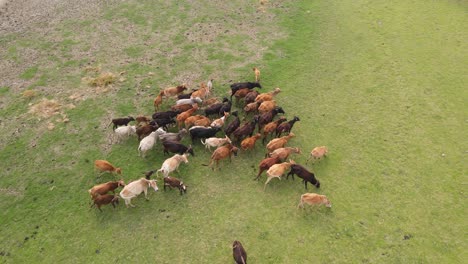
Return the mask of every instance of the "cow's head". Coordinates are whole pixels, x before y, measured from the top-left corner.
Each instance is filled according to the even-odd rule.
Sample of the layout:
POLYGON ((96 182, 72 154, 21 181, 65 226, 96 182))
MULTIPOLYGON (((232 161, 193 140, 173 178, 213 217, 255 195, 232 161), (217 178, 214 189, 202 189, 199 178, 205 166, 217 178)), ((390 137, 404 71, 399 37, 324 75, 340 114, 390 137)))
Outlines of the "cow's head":
POLYGON ((156 191, 158 191, 158 186, 157 188, 156 180, 150 180, 149 182, 149 186, 155 190, 156 191))

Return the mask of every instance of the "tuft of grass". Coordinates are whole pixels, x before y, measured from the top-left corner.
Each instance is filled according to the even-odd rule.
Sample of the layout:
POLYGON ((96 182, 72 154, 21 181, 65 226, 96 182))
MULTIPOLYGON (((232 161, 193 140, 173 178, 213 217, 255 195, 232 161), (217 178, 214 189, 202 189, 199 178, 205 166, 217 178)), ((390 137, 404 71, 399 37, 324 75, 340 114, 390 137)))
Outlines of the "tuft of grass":
POLYGON ((94 78, 89 78, 87 81, 88 85, 96 87, 105 87, 115 82, 116 80, 116 75, 110 72, 105 72, 103 73, 102 73, 98 76, 94 78))
POLYGON ((20 78, 25 80, 29 80, 35 77, 36 73, 37 73, 39 68, 36 66, 26 69, 20 76, 20 78))

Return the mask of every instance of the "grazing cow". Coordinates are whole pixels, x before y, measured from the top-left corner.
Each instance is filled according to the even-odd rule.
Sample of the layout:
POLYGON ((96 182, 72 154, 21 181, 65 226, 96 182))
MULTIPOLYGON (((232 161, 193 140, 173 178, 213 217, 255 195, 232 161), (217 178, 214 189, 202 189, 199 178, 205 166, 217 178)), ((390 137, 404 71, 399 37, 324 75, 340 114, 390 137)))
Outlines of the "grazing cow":
POLYGON ((229 143, 228 144, 218 147, 212 154, 210 163, 208 165, 204 164, 202 164, 202 165, 211 167, 215 162, 216 164, 212 168, 213 171, 217 166, 219 169, 219 160, 221 160, 229 157, 230 163, 232 160, 231 161, 231 156, 233 153, 236 157, 237 156, 238 148, 229 143))
POLYGON ((148 180, 144 178, 141 178, 141 179, 131 182, 124 187, 123 189, 120 193, 120 197, 125 200, 126 207, 130 206, 135 207, 131 202, 131 199, 136 197, 143 192, 144 192, 146 200, 150 200, 147 197, 147 192, 148 188, 152 188, 156 191, 158 191, 158 186, 157 188, 156 180, 148 180))
POLYGON ((114 131, 118 126, 127 126, 129 122, 136 120, 133 117, 129 116, 128 117, 122 118, 120 118, 112 119, 113 127, 114 131))
MULTIPOLYGON (((212 98, 207 99, 203 101, 202 106, 208 107, 216 104, 222 104, 221 100, 220 99, 216 97, 212 97, 212 98)), ((219 111, 220 110, 216 111, 219 112, 219 111)))
POLYGON ((176 87, 172 87, 166 88, 159 93, 159 95, 167 97, 174 97, 178 95, 179 94, 183 93, 188 88, 184 85, 186 84, 183 84, 176 87))
POLYGON ((298 205, 298 209, 300 207, 304 208, 304 203, 306 203, 312 206, 315 206, 324 205, 329 208, 333 207, 332 206, 331 203, 325 195, 322 195, 314 193, 306 193, 302 195, 301 196, 300 201, 298 205))
POLYGON ((255 146, 256 141, 262 136, 260 135, 262 134, 258 133, 257 134, 251 137, 244 139, 241 143, 241 148, 244 150, 249 150, 254 148, 255 146))
POLYGON ((224 123, 225 123, 225 119, 229 116, 229 112, 224 112, 224 116, 213 121, 210 125, 212 127, 219 127, 219 128, 223 127, 224 123))
POLYGON ((93 202, 91 206, 92 208, 94 205, 102 212, 103 212, 101 208, 102 205, 112 204, 112 205, 115 209, 115 204, 118 204, 119 202, 119 196, 115 195, 105 194, 101 194, 103 195, 97 195, 97 196, 93 198, 93 202))
POLYGON ((278 157, 274 157, 272 158, 266 158, 261 161, 259 165, 259 171, 255 179, 253 180, 258 180, 263 172, 264 171, 268 170, 269 168, 275 164, 277 164, 281 162, 281 161, 278 157))
POLYGON ((265 93, 262 93, 257 96, 255 100, 256 102, 260 101, 262 102, 269 101, 273 100, 273 97, 277 95, 277 94, 281 92, 280 88, 275 88, 273 91, 265 93))
POLYGON ((237 142, 244 138, 248 136, 252 136, 255 129, 255 127, 258 121, 258 116, 254 116, 253 120, 236 129, 232 134, 236 142, 237 142))
POLYGON ((291 131, 295 123, 296 122, 301 120, 296 116, 293 116, 295 117, 291 120, 285 123, 280 124, 276 129, 276 137, 277 137, 281 136, 282 132, 283 134, 284 132, 289 134, 291 131))
POLYGON ((234 83, 230 85, 231 89, 231 98, 232 100, 232 96, 239 90, 245 88, 247 88, 251 90, 255 88, 255 87, 262 88, 260 84, 261 83, 255 82, 242 82, 240 83, 234 83))
POLYGON ((256 67, 253 68, 253 69, 255 76, 255 82, 258 82, 256 83, 260 82, 260 70, 256 67))
POLYGON ((164 177, 164 191, 166 191, 166 186, 168 186, 172 188, 178 188, 180 192, 180 196, 181 195, 187 191, 187 186, 184 185, 182 181, 176 178, 168 176, 169 177, 164 177))
POLYGON ((192 106, 194 107, 190 109, 177 115, 176 119, 177 121, 178 127, 180 130, 182 126, 187 118, 191 116, 194 112, 198 110, 198 105, 194 104, 196 105, 192 106))
POLYGON ((315 161, 317 159, 321 159, 322 157, 326 157, 326 156, 328 153, 328 148, 325 146, 319 146, 321 147, 316 147, 311 151, 310 156, 307 161, 308 162, 312 157, 315 161))
POLYGON ((298 148, 289 147, 285 147, 283 148, 279 148, 270 153, 269 152, 269 157, 277 157, 281 160, 286 160, 289 156, 291 153, 300 154, 301 154, 301 150, 298 148))
POLYGON ((162 143, 164 148, 163 153, 166 154, 166 153, 169 154, 169 152, 174 153, 180 154, 181 155, 185 153, 188 153, 194 156, 194 152, 190 144, 188 147, 180 143, 172 141, 163 141, 163 143, 162 143))
POLYGON ((289 135, 278 138, 272 139, 266 146, 268 153, 270 153, 279 148, 280 148, 284 147, 291 138, 295 136, 294 133, 290 133, 289 135))
POLYGON ((275 132, 278 125, 287 120, 286 117, 282 116, 278 118, 278 120, 270 122, 263 127, 263 137, 262 142, 264 145, 266 140, 268 136, 269 135, 274 133, 272 132, 275 132))
POLYGON ((119 187, 124 187, 125 185, 124 181, 122 180, 118 180, 120 181, 111 181, 97 185, 88 190, 88 191, 91 196, 91 198, 95 198, 96 196, 106 194, 110 191, 112 191, 115 195, 115 189, 117 189, 119 187))
POLYGON ((95 160, 95 170, 96 170, 102 173, 101 174, 105 172, 121 174, 121 169, 119 168, 114 167, 112 164, 105 160, 95 160))
POLYGON ((114 132, 116 142, 120 142, 128 138, 132 135, 136 135, 136 126, 122 126, 117 128, 116 128, 114 132))
POLYGON ((165 129, 166 130, 168 130, 168 125, 176 124, 176 121, 174 119, 170 118, 167 119, 163 118, 159 118, 157 119, 153 119, 150 123, 151 126, 153 126, 161 128, 161 127, 165 129))
POLYGON ((242 98, 243 99, 251 90, 247 88, 245 88, 238 90, 234 95, 234 96, 236 99, 236 104, 238 104, 242 98))
POLYGON ((217 147, 221 146, 225 144, 232 143, 229 137, 226 134, 225 138, 217 138, 215 137, 207 138, 204 143, 202 139, 201 138, 201 142, 205 147, 207 149, 211 152, 210 146, 211 147, 217 147))
POLYGON ((228 100, 227 102, 223 103, 223 104, 219 110, 218 115, 219 116, 223 116, 225 112, 231 113, 232 101, 228 100))
POLYGON ((238 112, 236 111, 235 111, 231 113, 234 117, 235 115, 235 119, 228 124, 224 130, 225 134, 228 136, 230 136, 240 125, 240 120, 238 116, 238 112))
POLYGON ((178 168, 181 162, 188 163, 187 155, 186 153, 182 155, 178 154, 176 154, 172 157, 165 160, 162 165, 161 168, 162 169, 157 170, 157 174, 158 176, 161 171, 166 178, 169 174, 170 173, 176 170, 178 171, 178 168))
POLYGON ((287 175, 287 180, 291 174, 294 181, 294 175, 296 175, 301 178, 302 178, 305 185, 305 189, 307 189, 307 182, 309 182, 317 188, 320 188, 320 183, 315 177, 314 173, 310 172, 305 168, 302 166, 298 164, 293 164, 290 171, 287 175))
POLYGON ((142 139, 139 145, 138 150, 139 156, 145 157, 146 156, 146 152, 152 149, 157 141, 157 139, 161 134, 166 133, 162 128, 159 128, 158 130, 151 132, 151 134, 142 139))
POLYGON ((247 264, 247 254, 241 243, 242 242, 236 241, 233 242, 233 247, 232 245, 233 251, 233 257, 236 263, 237 264, 247 264))
POLYGON ((145 116, 137 116, 135 119, 135 120, 137 124, 137 126, 140 126, 144 124, 148 124, 151 120, 151 119, 145 116))
POLYGON ((273 110, 264 114, 260 115, 258 122, 259 132, 263 127, 263 126, 272 121, 275 116, 279 113, 281 113, 285 114, 284 110, 280 107, 276 107, 273 110))
POLYGON ((268 170, 267 173, 267 177, 268 177, 264 185, 264 190, 269 181, 275 177, 281 180, 282 175, 286 172, 286 170, 290 168, 295 162, 292 160, 289 161, 291 162, 285 162, 277 164, 272 165, 268 170))
POLYGON ((212 137, 214 137, 218 131, 219 132, 221 129, 222 128, 212 127, 202 127, 196 126, 189 129, 189 133, 190 133, 192 141, 192 145, 195 141, 195 139, 204 139, 212 137))

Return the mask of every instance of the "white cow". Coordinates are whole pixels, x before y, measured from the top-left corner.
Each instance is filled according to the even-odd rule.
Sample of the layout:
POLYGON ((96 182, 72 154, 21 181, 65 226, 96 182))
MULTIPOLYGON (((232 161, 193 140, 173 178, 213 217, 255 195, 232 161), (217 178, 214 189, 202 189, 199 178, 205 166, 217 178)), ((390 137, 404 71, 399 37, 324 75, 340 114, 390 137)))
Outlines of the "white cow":
POLYGON ((211 151, 210 147, 215 147, 215 148, 231 142, 230 138, 226 135, 225 138, 219 138, 215 137, 207 138, 204 143, 202 139, 201 138, 201 143, 210 151, 211 151))
POLYGON ((141 140, 138 148, 139 156, 143 156, 144 157, 146 156, 146 152, 152 149, 157 141, 157 138, 161 135, 165 133, 167 133, 161 128, 159 128, 159 129, 150 133, 151 134, 147 136, 141 140))
POLYGON ((141 178, 141 179, 131 182, 124 187, 120 193, 120 197, 125 200, 126 207, 130 206, 135 207, 132 203, 131 205, 131 199, 136 197, 143 192, 144 192, 146 200, 150 200, 147 197, 147 192, 148 188, 152 188, 156 191, 158 191, 158 186, 157 188, 156 180, 148 180, 144 178, 141 178))
POLYGON ((128 138, 132 135, 136 135, 136 126, 123 126, 116 128, 114 132, 115 132, 115 139, 117 143, 122 141, 123 140, 128 138))

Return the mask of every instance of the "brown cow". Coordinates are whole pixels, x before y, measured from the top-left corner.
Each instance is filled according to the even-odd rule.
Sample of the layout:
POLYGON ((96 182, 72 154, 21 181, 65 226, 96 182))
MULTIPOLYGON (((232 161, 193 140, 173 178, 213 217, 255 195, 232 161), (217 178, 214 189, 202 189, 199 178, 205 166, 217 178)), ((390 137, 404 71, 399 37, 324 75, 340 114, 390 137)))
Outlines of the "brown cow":
POLYGON ((186 88, 185 84, 183 84, 176 87, 172 87, 166 88, 159 93, 159 95, 167 97, 171 97, 176 96, 181 93, 183 93, 184 90, 187 90, 187 86, 186 88))
POLYGON ((115 189, 119 187, 124 187, 125 185, 124 181, 122 180, 118 180, 120 181, 109 181, 109 182, 97 185, 88 190, 91 196, 91 198, 95 198, 96 196, 106 194, 110 191, 112 191, 115 195, 115 189))
POLYGON ((101 208, 102 205, 112 204, 112 205, 115 209, 115 204, 118 204, 119 202, 119 196, 115 195, 105 194, 101 194, 103 195, 97 195, 94 199, 93 197, 93 202, 91 206, 92 208, 95 204, 101 212, 103 212, 101 208))
POLYGON ((236 157, 237 156, 238 148, 233 145, 229 143, 229 144, 224 145, 217 148, 212 154, 210 163, 207 166, 206 164, 202 164, 202 165, 211 167, 215 162, 216 164, 212 168, 213 171, 217 165, 218 168, 219 166, 219 160, 221 160, 229 157, 230 163, 231 161, 231 156, 233 153, 236 157))
POLYGON ((105 160, 95 160, 95 172, 96 170, 100 172, 101 172, 101 174, 105 172, 121 174, 121 169, 119 168, 114 167, 112 164, 105 160))
POLYGON ((247 264, 247 254, 241 243, 242 242, 236 241, 233 242, 233 247, 232 245, 233 251, 233 257, 236 263, 237 264, 247 264))

